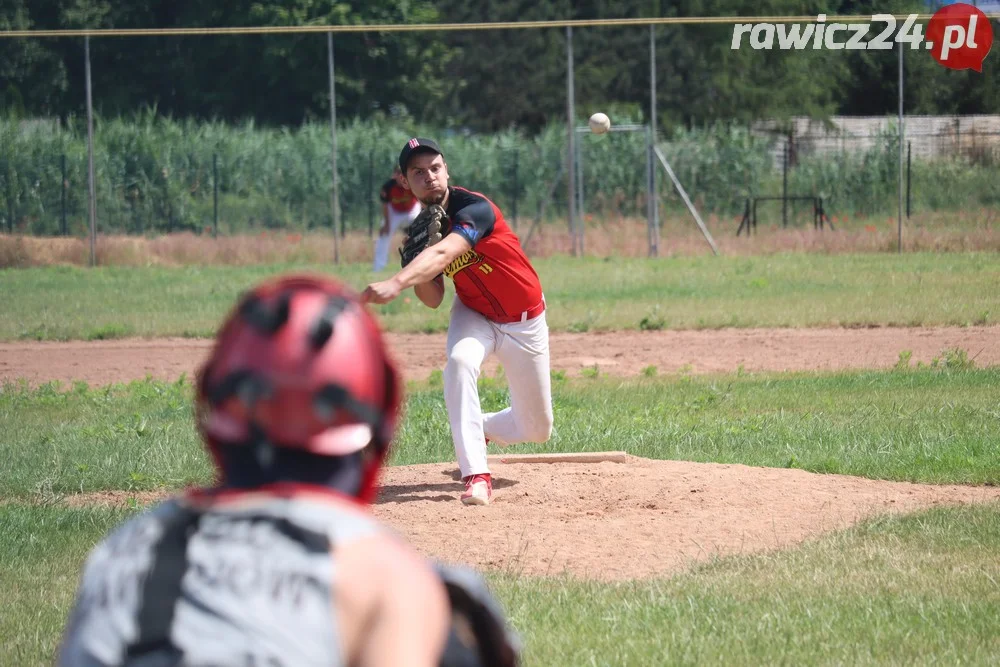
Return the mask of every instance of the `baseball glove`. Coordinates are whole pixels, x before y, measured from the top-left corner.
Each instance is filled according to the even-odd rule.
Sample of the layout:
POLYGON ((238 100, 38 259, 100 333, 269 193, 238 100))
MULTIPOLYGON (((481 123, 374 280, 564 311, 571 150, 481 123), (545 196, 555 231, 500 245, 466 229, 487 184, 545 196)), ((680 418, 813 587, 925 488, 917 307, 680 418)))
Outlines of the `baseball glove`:
POLYGON ((493 596, 481 575, 470 568, 433 562, 433 566, 445 586, 452 611, 452 622, 444 651, 437 667, 518 667, 521 663, 521 640, 509 625, 502 607, 493 596))
POLYGON ((402 267, 406 267, 424 249, 437 243, 442 237, 441 229, 448 215, 440 205, 434 204, 426 208, 417 216, 409 227, 403 246, 399 249, 402 267))

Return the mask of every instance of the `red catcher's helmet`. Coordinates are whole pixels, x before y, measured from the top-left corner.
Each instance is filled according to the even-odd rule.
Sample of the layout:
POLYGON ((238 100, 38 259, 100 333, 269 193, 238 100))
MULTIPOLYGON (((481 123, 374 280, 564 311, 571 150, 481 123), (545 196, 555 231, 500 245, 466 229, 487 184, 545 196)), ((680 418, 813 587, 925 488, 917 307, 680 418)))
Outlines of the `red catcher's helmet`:
POLYGON ((372 501, 376 479, 395 433, 402 399, 401 378, 386 349, 380 327, 355 294, 332 278, 291 276, 264 283, 244 297, 221 326, 213 352, 198 376, 196 403, 197 425, 224 476, 218 448, 254 445, 261 437, 274 448, 289 448, 326 456, 345 456, 364 451, 360 499, 372 501))

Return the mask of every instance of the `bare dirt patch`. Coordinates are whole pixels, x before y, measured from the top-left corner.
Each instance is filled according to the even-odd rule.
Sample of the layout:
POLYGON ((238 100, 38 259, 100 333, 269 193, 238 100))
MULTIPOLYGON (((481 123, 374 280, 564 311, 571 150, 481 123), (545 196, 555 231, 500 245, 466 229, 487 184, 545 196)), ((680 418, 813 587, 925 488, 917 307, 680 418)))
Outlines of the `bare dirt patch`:
MULTIPOLYGON (((747 371, 778 371, 888 368, 897 362, 901 350, 912 350, 911 364, 929 363, 946 348, 963 348, 979 367, 1000 364, 1000 327, 877 328, 861 329, 742 329, 590 333, 554 333, 551 338, 552 368, 574 376, 595 365, 600 373, 618 376, 636 376, 647 366, 656 366, 658 372, 689 371, 693 373, 733 372, 741 366, 747 371)), ((78 379, 95 386, 151 377, 172 382, 184 374, 191 378, 210 350, 211 340, 169 338, 95 341, 0 343, 0 381, 23 379, 34 385, 54 379, 68 384, 78 379)), ((407 351, 399 358, 408 379, 424 379, 445 365, 445 336, 441 334, 389 334, 391 349, 407 351)), ((493 358, 484 365, 484 372, 493 375, 498 365, 493 358)))
MULTIPOLYGON (((578 577, 611 581, 670 575, 711 558, 788 548, 829 531, 845 528, 874 515, 907 512, 931 507, 1000 501, 1000 488, 927 485, 881 481, 838 475, 820 475, 797 470, 653 460, 632 457, 625 463, 494 465, 495 494, 492 506, 466 508, 458 500, 462 487, 454 464, 433 464, 388 468, 374 513, 428 556, 481 568, 535 575, 567 574, 578 577)), ((104 492, 68 498, 71 504, 123 505, 131 501, 148 502, 156 495, 121 492, 104 492)))
POLYGON ((626 463, 497 465, 495 502, 487 507, 464 507, 457 499, 462 490, 454 466, 428 465, 390 469, 376 512, 427 554, 472 565, 538 575, 564 573, 592 579, 617 580, 669 574, 716 556, 752 553, 788 547, 831 530, 844 528, 876 514, 911 511, 943 504, 961 504, 1000 499, 1000 488, 918 485, 777 469, 632 458, 626 463))
POLYGON ((113 507, 118 508, 136 506, 148 506, 165 500, 169 494, 163 491, 144 491, 107 490, 93 492, 73 494, 54 498, 57 502, 61 501, 72 507, 113 507))

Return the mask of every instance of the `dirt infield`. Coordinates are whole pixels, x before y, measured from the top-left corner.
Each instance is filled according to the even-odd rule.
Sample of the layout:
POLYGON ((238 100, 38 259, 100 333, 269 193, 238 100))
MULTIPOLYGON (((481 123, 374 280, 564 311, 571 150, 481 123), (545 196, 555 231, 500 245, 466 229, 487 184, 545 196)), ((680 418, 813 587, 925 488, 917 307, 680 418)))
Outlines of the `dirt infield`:
MULTIPOLYGON (((877 514, 910 511, 939 505, 1000 501, 1000 488, 920 485, 787 470, 630 458, 626 463, 566 464, 503 464, 495 466, 496 502, 487 508, 466 508, 457 501, 462 489, 454 463, 393 467, 386 472, 375 512, 427 554, 480 567, 530 574, 568 573, 585 578, 618 580, 670 574, 712 557, 780 549, 877 514)), ((963 348, 978 366, 1000 364, 1000 327, 965 328, 672 331, 553 335, 553 367, 573 374, 596 365, 602 373, 629 377, 654 364, 661 373, 687 369, 694 373, 745 370, 821 370, 892 367, 902 350, 912 350, 912 363, 929 362, 946 348, 963 348)), ((53 379, 101 384, 151 376, 167 380, 193 373, 208 350, 208 341, 174 339, 55 343, 0 343, 0 380, 23 378, 34 384, 53 379)), ((392 335, 390 344, 406 351, 405 370, 409 378, 423 378, 444 364, 444 337, 439 335, 392 335)), ((106 492, 69 498, 72 504, 118 504, 136 496, 141 503, 156 500, 160 494, 106 492)))
POLYGON ((713 557, 752 553, 787 547, 828 531, 843 528, 876 514, 910 511, 935 506, 1000 500, 1000 488, 916 485, 789 470, 631 458, 627 463, 496 465, 495 502, 486 508, 465 508, 457 499, 462 490, 455 465, 426 465, 392 468, 388 472, 376 514, 394 526, 425 553, 478 566, 539 575, 568 573, 589 579, 618 580, 670 574, 713 557))
MULTIPOLYGON (((1000 364, 1000 327, 937 327, 929 328, 817 329, 725 329, 721 330, 590 333, 583 334, 557 333, 551 337, 552 367, 572 375, 595 365, 602 374, 636 376, 647 366, 655 366, 660 373, 686 370, 694 373, 731 372, 742 366, 747 371, 825 370, 891 367, 903 349, 912 351, 911 363, 929 362, 947 348, 963 348, 978 366, 1000 364)), ((23 378, 34 384, 52 380, 68 382, 79 379, 95 386, 147 377, 173 381, 185 373, 190 378, 209 351, 209 340, 179 339, 134 339, 87 342, 32 342, 0 343, 0 381, 23 378)), ((445 364, 445 335, 391 334, 391 349, 407 351, 401 362, 409 379, 422 379, 445 364)), ((488 375, 495 372, 497 363, 490 359, 483 369, 488 375)))

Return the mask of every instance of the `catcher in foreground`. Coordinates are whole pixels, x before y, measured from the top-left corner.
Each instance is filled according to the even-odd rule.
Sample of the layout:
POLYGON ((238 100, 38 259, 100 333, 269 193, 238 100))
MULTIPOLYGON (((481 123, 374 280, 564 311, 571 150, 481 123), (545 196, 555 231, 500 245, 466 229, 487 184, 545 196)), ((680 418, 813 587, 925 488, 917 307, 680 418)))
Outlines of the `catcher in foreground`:
POLYGON ((217 468, 218 486, 187 492, 125 522, 90 553, 61 647, 58 665, 87 667, 128 665, 299 666, 323 665, 516 666, 519 652, 500 610, 475 572, 432 564, 372 518, 367 506, 375 496, 377 477, 389 451, 400 413, 402 380, 386 350, 377 322, 351 293, 332 280, 290 276, 260 286, 243 299, 224 324, 210 358, 199 374, 196 390, 197 425, 217 468))
POLYGON ((522 442, 546 442, 553 426, 546 307, 539 278, 497 206, 483 195, 450 185, 447 166, 436 142, 414 137, 403 147, 399 159, 404 184, 426 207, 414 222, 401 252, 403 269, 388 280, 369 284, 361 297, 366 301, 384 305, 411 286, 423 304, 436 309, 444 299, 444 275, 453 279, 457 296, 452 307, 447 343, 447 364, 444 371, 444 392, 455 449, 466 488, 460 499, 467 505, 486 505, 492 500, 492 478, 487 464, 486 441, 502 446, 522 442), (505 368, 512 405, 501 412, 482 414, 476 381, 486 356, 495 353, 505 368))

